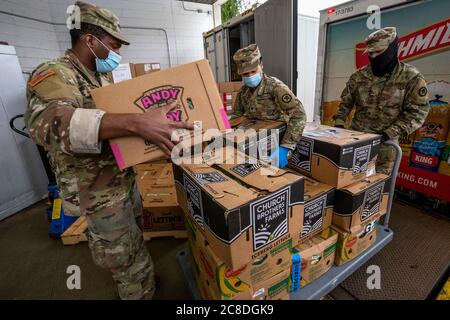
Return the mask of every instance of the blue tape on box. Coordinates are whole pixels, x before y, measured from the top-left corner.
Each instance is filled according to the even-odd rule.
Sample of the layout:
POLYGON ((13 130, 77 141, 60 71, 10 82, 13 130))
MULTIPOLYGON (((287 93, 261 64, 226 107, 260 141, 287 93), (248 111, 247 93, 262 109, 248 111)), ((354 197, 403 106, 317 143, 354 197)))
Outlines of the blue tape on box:
POLYGON ((291 290, 292 292, 297 290, 300 288, 301 272, 301 255, 298 253, 292 255, 292 285, 291 290))

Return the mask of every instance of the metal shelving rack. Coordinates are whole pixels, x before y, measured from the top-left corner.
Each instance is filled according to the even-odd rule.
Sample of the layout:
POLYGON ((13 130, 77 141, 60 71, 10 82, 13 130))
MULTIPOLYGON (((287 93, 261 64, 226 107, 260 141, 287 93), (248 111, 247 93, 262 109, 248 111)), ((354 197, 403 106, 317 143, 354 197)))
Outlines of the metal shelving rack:
MULTIPOLYGON (((385 217, 383 225, 377 226, 377 240, 373 245, 359 256, 352 260, 341 266, 334 266, 325 274, 321 277, 305 287, 291 293, 290 300, 319 300, 329 293, 345 280, 353 273, 366 263, 376 254, 385 247, 388 243, 392 241, 394 235, 393 231, 389 229, 389 225, 395 188, 395 183, 400 165, 402 153, 401 148, 391 140, 385 143, 392 146, 396 149, 397 155, 392 174, 388 211, 385 217)), ((190 253, 188 248, 177 253, 177 258, 187 281, 192 294, 195 300, 202 300, 197 287, 195 279, 191 269, 189 258, 190 253)))

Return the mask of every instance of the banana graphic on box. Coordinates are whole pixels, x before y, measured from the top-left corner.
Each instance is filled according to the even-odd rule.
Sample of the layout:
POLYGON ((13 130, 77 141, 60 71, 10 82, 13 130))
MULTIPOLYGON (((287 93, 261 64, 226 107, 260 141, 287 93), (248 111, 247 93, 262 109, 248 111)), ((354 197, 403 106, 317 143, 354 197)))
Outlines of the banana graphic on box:
POLYGON ((252 288, 248 284, 242 281, 236 276, 233 274, 229 274, 226 266, 223 263, 221 266, 217 267, 216 272, 216 281, 222 295, 227 298, 232 298, 239 293, 248 291, 252 288))

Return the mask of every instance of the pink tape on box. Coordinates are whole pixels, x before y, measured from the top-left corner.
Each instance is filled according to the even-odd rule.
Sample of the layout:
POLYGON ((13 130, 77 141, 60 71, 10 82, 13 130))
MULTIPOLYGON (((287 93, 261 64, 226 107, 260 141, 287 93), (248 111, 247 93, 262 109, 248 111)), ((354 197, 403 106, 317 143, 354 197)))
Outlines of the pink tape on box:
POLYGON ((111 143, 110 145, 113 153, 116 160, 117 164, 121 170, 125 168, 125 166, 126 166, 119 146, 116 144, 111 143))
POLYGON ((225 108, 221 108, 220 110, 221 116, 225 126, 225 129, 231 129, 231 128, 228 118, 225 108))

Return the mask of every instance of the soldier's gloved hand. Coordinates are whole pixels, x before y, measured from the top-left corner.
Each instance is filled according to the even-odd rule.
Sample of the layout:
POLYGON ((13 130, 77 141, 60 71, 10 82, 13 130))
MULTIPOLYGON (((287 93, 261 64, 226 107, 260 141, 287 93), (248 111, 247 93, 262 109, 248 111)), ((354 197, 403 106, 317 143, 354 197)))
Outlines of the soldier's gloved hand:
POLYGON ((287 148, 283 147, 280 146, 271 156, 270 159, 271 161, 275 160, 276 161, 275 165, 280 168, 285 168, 288 164, 288 158, 291 150, 287 148))
POLYGON ((345 128, 344 125, 336 125, 333 127, 338 128, 344 129, 345 128))
POLYGON ((391 139, 384 131, 382 134, 381 143, 383 143, 387 141, 391 140, 391 139))

